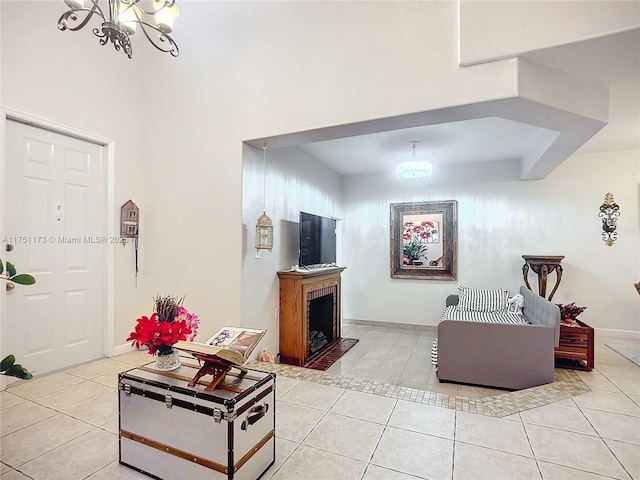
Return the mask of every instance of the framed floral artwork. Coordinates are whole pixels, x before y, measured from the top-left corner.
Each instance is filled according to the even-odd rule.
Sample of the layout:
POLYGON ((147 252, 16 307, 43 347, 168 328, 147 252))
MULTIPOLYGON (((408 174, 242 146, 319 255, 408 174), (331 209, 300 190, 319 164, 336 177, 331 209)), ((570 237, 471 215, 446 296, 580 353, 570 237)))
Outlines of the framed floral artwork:
POLYGON ((390 205, 390 235, 391 247, 390 251, 391 271, 391 278, 398 278, 448 280, 455 280, 457 273, 457 200, 448 201, 396 203, 390 205))

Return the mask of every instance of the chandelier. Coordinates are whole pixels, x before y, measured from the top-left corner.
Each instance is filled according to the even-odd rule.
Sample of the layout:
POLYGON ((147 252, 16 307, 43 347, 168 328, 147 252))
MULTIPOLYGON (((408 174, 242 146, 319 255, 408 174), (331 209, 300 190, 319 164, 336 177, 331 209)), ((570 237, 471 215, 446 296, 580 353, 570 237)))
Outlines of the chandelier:
POLYGON ((412 149, 412 154, 396 166, 395 174, 398 178, 404 180, 410 179, 411 180, 416 180, 430 177, 432 173, 432 164, 427 161, 427 157, 416 155, 415 151, 420 142, 418 141, 412 141, 408 144, 412 149))
POLYGON ((174 20, 179 16, 180 12, 174 0, 64 0, 66 5, 71 8, 60 16, 57 26, 62 31, 66 30, 77 31, 85 27, 95 14, 103 20, 100 28, 94 28, 93 32, 99 39, 100 44, 104 45, 110 41, 118 52, 122 48, 129 58, 132 58, 132 47, 130 38, 139 28, 154 47, 175 57, 179 55, 178 46, 169 34, 173 31, 174 20), (145 9, 139 5, 144 2, 149 4, 150 9, 145 9))

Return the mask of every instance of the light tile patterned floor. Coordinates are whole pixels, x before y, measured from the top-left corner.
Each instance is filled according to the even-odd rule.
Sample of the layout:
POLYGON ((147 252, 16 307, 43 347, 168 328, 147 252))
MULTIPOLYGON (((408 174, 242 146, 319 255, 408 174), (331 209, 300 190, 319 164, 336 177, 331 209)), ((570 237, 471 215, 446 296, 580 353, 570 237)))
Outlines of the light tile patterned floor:
POLYGON ((486 389, 491 395, 475 399, 462 395, 452 395, 386 383, 375 380, 366 380, 347 375, 336 375, 289 365, 268 363, 253 361, 246 366, 258 370, 269 371, 289 378, 366 393, 462 411, 500 417, 511 415, 518 412, 552 403, 591 391, 575 371, 556 368, 555 383, 513 392, 506 391, 496 394, 494 389, 486 389))
POLYGON ((421 330, 366 325, 344 322, 342 336, 359 338, 360 342, 326 372, 281 364, 273 364, 254 361, 249 364, 250 368, 272 372, 295 379, 367 393, 468 412, 500 417, 508 416, 521 411, 545 405, 591 391, 574 370, 556 369, 554 383, 515 392, 447 383, 440 384, 435 376, 435 369, 430 363, 430 356, 425 354, 425 348, 429 353, 435 334, 435 329, 428 328, 421 330), (405 375, 405 371, 414 370, 414 362, 424 371, 411 376, 405 375), (384 364, 394 364, 394 370, 380 372, 384 364), (399 350, 404 355, 405 361, 399 364, 397 357, 399 350))
MULTIPOLYGON (((505 479, 640 479, 640 368, 611 350, 596 338, 596 369, 592 372, 559 371, 556 383, 514 393, 453 384, 439 385, 422 351, 429 343, 430 333, 356 325, 348 334, 362 340, 329 372, 301 371, 292 367, 266 365, 280 370, 277 379, 276 461, 263 478, 277 480, 326 480, 505 479), (379 362, 391 360, 395 353, 405 359, 393 369, 381 369, 379 362)), ((1 480, 31 479, 134 479, 149 478, 118 464, 117 405, 115 373, 150 361, 146 352, 134 352, 111 359, 105 359, 12 386, 0 394, 1 480)))

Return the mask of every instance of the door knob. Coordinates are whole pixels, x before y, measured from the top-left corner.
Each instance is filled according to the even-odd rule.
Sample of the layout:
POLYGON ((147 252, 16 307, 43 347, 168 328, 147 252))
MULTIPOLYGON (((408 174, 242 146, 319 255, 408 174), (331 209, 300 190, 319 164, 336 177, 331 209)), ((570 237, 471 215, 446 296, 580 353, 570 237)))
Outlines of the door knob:
POLYGON ((12 282, 7 281, 6 286, 6 290, 9 291, 13 290, 15 288, 15 284, 12 282))

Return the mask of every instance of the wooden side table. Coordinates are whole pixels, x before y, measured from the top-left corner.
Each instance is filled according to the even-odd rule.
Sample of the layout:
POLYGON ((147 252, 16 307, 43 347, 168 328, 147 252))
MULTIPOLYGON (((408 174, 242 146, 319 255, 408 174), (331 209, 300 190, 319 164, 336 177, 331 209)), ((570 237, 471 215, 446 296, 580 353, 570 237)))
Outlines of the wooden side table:
POLYGON ((560 338, 559 347, 555 347, 555 359, 556 367, 567 368, 590 371, 594 368, 594 329, 583 322, 576 320, 579 326, 560 325, 560 338))

